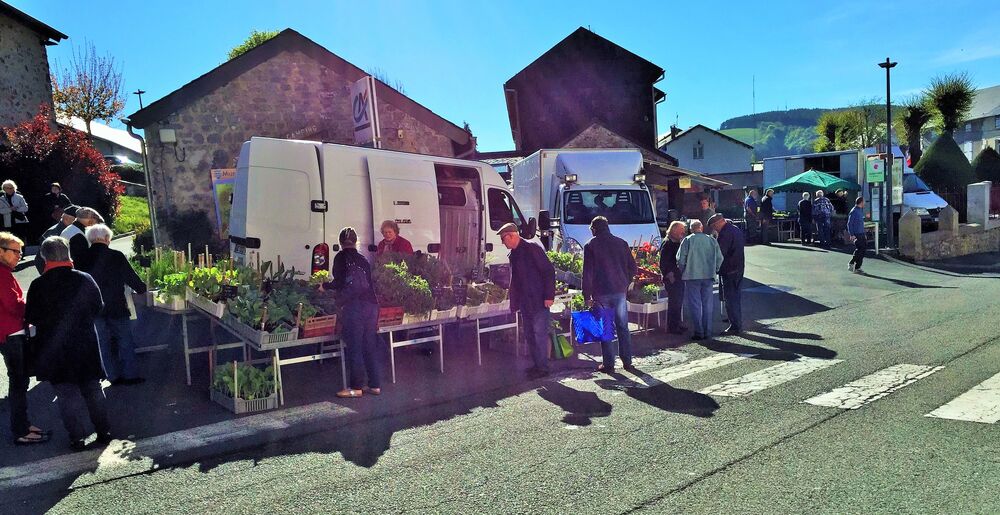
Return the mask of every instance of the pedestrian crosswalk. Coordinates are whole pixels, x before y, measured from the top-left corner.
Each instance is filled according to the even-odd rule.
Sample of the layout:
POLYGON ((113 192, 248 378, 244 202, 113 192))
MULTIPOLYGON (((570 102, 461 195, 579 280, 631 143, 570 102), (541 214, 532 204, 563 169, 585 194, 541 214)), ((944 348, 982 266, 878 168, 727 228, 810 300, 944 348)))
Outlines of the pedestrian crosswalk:
MULTIPOLYGON (((889 366, 797 402, 823 407, 845 410, 858 410, 905 388, 923 381, 946 367, 942 366, 903 363, 889 366)), ((799 356, 794 359, 782 362, 702 388, 699 393, 720 398, 737 398, 746 397, 805 377, 843 362, 843 359, 827 359, 799 356)), ((670 351, 671 364, 663 368, 615 383, 621 388, 650 388, 666 383, 674 382, 713 370, 717 372, 737 363, 744 363, 757 355, 717 352, 690 361, 682 352, 670 351)), ((925 417, 992 424, 1000 421, 1000 374, 997 374, 928 413, 925 417)))

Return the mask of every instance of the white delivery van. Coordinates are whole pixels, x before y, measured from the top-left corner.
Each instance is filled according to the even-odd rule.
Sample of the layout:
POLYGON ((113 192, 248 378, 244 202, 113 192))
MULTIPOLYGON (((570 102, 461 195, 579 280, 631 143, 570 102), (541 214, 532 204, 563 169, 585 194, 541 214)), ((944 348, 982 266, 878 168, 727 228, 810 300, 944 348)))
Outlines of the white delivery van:
POLYGON ((537 217, 542 230, 550 233, 549 248, 572 252, 582 252, 582 247, 592 236, 589 225, 595 216, 607 216, 612 233, 635 246, 648 241, 658 246, 660 242, 660 234, 650 193, 645 184, 642 153, 635 149, 548 149, 539 151, 514 164, 511 168, 513 193, 527 217, 537 217))
MULTIPOLYGON (((948 206, 947 201, 931 190, 929 186, 921 180, 912 168, 907 165, 905 155, 898 146, 892 145, 893 160, 902 163, 903 169, 903 198, 901 214, 911 210, 921 217, 922 225, 936 227, 941 209, 948 206)), ((874 148, 870 147, 863 150, 865 155, 872 155, 876 153, 874 148)))
POLYGON ((454 276, 478 280, 487 267, 505 267, 509 253, 495 232, 508 221, 517 224, 524 238, 534 239, 536 221, 523 216, 502 178, 489 163, 327 143, 254 137, 243 144, 238 161, 230 224, 231 253, 238 262, 277 261, 306 273, 329 270, 333 254, 339 250, 338 236, 343 226, 355 227, 359 237, 358 249, 373 254, 381 237, 379 229, 383 220, 394 220, 400 227, 400 234, 411 242, 415 251, 435 255, 447 263, 454 276))

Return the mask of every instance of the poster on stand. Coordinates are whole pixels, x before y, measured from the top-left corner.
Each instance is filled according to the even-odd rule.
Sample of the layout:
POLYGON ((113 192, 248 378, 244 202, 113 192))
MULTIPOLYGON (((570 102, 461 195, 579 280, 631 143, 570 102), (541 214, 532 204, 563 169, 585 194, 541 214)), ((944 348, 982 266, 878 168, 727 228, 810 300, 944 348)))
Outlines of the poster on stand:
POLYGON ((221 239, 228 240, 229 233, 229 223, 232 201, 232 196, 235 182, 236 168, 229 168, 227 169, 211 169, 211 175, 213 195, 215 206, 216 219, 219 229, 221 239))

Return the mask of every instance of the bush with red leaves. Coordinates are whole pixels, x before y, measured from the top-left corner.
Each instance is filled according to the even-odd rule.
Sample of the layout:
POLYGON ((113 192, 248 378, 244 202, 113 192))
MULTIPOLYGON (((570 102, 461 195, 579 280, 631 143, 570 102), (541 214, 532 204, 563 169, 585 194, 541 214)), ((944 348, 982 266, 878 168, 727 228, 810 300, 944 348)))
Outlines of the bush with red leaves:
POLYGON ((4 138, 0 138, 0 180, 11 179, 18 185, 19 192, 25 197, 29 207, 30 234, 28 244, 34 244, 39 234, 54 223, 48 213, 43 213, 40 206, 43 196, 48 193, 52 182, 60 182, 64 192, 76 205, 92 207, 102 214, 109 226, 118 212, 118 196, 124 193, 124 186, 118 182, 120 176, 112 172, 100 153, 91 143, 86 133, 60 126, 54 129, 50 124, 51 116, 49 107, 43 104, 35 117, 16 126, 2 129, 4 138))

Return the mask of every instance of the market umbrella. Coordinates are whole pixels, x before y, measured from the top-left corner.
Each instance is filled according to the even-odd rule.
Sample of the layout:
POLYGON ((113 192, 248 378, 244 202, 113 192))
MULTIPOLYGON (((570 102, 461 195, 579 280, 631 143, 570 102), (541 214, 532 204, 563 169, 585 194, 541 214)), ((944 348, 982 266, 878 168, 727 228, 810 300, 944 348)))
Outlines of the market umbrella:
POLYGON ((821 189, 825 191, 835 191, 841 189, 852 191, 858 191, 861 189, 859 185, 851 181, 838 178, 836 176, 815 170, 810 170, 803 173, 799 174, 767 188, 775 190, 775 192, 813 191, 821 189))

